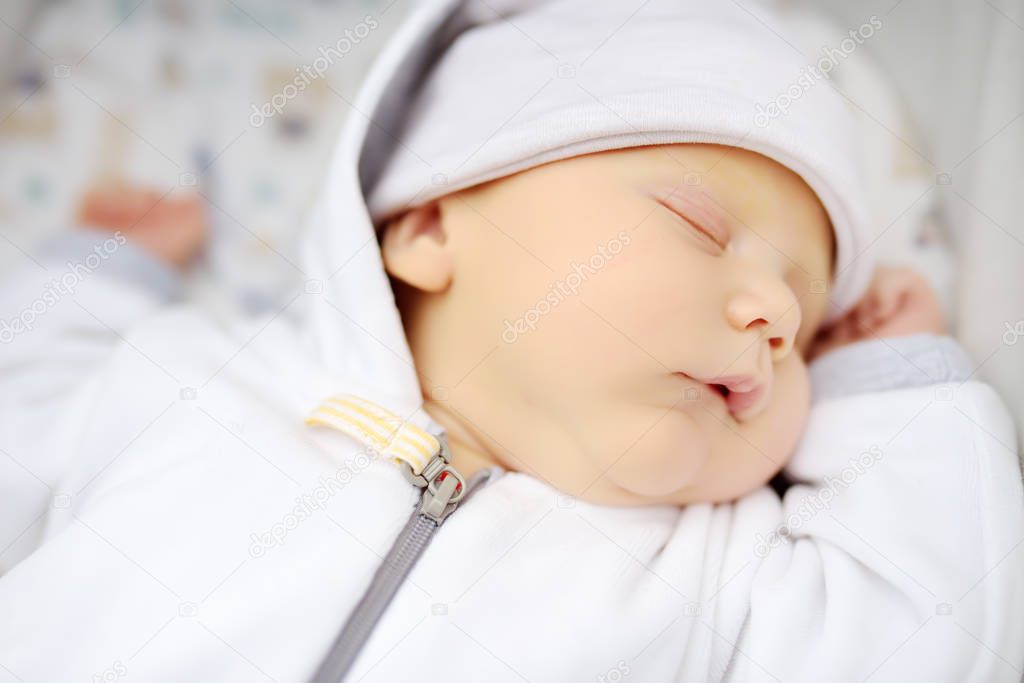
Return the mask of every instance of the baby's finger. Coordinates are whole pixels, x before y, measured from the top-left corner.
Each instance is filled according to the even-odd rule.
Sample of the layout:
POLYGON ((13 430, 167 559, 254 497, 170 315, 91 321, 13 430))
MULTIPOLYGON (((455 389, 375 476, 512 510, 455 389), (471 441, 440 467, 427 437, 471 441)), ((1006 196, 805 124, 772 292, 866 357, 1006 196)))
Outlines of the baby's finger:
POLYGON ((915 287, 916 277, 912 271, 902 268, 882 268, 871 292, 875 304, 874 313, 876 324, 890 319, 899 311, 907 296, 915 287))

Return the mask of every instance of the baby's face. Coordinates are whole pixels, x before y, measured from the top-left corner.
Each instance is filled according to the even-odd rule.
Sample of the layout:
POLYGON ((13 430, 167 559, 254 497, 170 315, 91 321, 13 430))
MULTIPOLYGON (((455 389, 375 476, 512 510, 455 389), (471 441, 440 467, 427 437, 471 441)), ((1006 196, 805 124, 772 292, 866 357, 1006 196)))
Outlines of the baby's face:
MULTIPOLYGON (((802 355, 825 316, 833 250, 832 232, 826 213, 809 187, 790 170, 753 152, 712 145, 665 145, 599 153, 553 163, 441 198, 439 220, 445 287, 403 296, 404 317, 431 414, 441 416, 506 467, 535 474, 563 491, 593 502, 627 504, 734 500, 764 483, 787 462, 802 431, 809 403, 809 384, 802 355)), ((389 270, 402 280, 403 259, 390 258, 389 270)))

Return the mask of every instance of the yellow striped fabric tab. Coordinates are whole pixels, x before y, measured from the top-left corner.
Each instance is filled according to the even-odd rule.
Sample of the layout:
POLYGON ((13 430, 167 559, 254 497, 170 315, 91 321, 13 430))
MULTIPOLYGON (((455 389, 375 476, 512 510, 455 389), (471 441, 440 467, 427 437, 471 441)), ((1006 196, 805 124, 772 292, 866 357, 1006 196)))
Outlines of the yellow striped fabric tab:
POLYGON ((415 474, 419 474, 430 460, 440 449, 440 444, 436 437, 419 427, 404 420, 387 409, 364 398, 351 394, 342 394, 325 399, 305 420, 306 424, 333 428, 342 431, 371 449, 380 456, 392 459, 396 464, 407 462, 415 474))

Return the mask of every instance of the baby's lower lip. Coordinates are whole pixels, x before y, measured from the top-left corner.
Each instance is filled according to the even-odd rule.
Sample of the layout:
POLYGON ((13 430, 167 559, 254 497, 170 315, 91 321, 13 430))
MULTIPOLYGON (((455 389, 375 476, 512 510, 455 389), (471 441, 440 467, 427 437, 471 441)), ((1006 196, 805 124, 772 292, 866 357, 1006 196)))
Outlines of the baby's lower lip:
POLYGON ((760 385, 751 391, 745 392, 731 392, 726 398, 726 402, 731 412, 734 416, 738 416, 745 412, 757 404, 760 400, 765 390, 764 385, 760 385))

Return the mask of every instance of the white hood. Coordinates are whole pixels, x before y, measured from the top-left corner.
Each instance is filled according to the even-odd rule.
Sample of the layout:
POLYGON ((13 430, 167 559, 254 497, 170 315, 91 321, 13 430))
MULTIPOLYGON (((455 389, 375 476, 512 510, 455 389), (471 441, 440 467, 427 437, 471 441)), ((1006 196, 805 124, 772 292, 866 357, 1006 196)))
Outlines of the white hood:
MULTIPOLYGON (((304 320, 304 340, 317 363, 328 377, 344 378, 347 386, 367 384, 362 394, 406 415, 420 405, 420 389, 412 358, 378 246, 375 229, 367 207, 364 190, 380 172, 394 142, 393 134, 412 86, 444 35, 440 30, 462 2, 458 0, 442 0, 420 4, 409 15, 379 55, 365 81, 341 133, 319 195, 308 218, 302 246, 303 268, 308 275, 307 292, 322 288, 322 295, 310 297, 304 320), (385 395, 378 389, 380 377, 390 378, 385 395)), ((429 419, 421 414, 420 424, 431 427, 429 419)), ((332 386, 325 376, 323 386, 332 386)))

